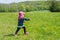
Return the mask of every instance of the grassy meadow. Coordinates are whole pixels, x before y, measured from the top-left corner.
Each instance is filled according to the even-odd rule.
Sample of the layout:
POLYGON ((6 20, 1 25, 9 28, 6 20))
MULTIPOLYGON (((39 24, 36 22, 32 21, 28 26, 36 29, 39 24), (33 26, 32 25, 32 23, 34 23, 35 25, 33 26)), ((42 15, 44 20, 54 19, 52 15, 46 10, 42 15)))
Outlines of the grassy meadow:
POLYGON ((34 12, 26 12, 25 15, 26 18, 31 18, 31 20, 29 21, 25 21, 25 25, 27 29, 27 31, 30 33, 28 35, 24 35, 23 30, 22 28, 19 32, 19 35, 17 37, 12 35, 15 33, 17 27, 18 19, 17 21, 18 17, 18 12, 4 12, 6 13, 2 12, 0 14, 0 40, 60 40, 60 12, 56 12, 42 11, 36 11, 34 12))

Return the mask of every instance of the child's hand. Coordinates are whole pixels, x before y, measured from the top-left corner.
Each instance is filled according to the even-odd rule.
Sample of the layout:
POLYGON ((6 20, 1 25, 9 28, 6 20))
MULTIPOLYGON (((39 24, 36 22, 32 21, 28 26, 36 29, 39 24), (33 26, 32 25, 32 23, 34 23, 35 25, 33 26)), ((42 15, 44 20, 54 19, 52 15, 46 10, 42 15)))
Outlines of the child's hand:
POLYGON ((28 18, 29 22, 31 19, 32 18, 28 18))
POLYGON ((30 21, 32 19, 29 18, 25 18, 26 21, 30 21))
POLYGON ((31 20, 31 18, 28 19, 31 20))

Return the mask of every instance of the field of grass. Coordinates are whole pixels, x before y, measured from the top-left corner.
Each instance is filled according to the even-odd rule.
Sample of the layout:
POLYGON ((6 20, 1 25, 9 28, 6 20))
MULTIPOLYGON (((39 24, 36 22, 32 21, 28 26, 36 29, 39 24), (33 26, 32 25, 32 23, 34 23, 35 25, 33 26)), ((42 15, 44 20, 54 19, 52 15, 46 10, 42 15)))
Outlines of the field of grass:
POLYGON ((18 17, 18 12, 14 13, 7 13, 9 12, 5 13, 7 12, 3 13, 0 13, 0 40, 60 40, 60 12, 55 12, 51 13, 53 12, 50 12, 46 11, 48 12, 43 11, 41 12, 38 11, 34 12, 26 12, 25 17, 27 18, 31 18, 31 21, 25 21, 25 25, 27 29, 27 31, 30 33, 28 35, 24 35, 23 33, 23 29, 22 28, 19 32, 19 35, 17 36, 18 37, 11 35, 15 33, 17 26, 18 19, 17 21, 18 17))

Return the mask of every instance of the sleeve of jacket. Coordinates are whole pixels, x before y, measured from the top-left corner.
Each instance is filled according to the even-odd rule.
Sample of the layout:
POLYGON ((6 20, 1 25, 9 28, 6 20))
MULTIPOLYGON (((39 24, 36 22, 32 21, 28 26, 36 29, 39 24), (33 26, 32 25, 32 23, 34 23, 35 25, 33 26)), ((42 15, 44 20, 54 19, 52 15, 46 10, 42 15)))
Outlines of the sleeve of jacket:
POLYGON ((29 18, 24 18, 24 20, 29 21, 31 19, 29 18))

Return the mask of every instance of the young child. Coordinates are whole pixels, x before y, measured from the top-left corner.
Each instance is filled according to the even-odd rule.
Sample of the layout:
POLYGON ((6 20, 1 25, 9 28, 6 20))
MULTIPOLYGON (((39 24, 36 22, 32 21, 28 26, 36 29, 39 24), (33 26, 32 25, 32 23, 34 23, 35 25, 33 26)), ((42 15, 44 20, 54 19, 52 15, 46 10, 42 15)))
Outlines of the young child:
POLYGON ((16 36, 18 35, 18 31, 22 28, 24 29, 24 34, 28 34, 28 32, 26 32, 26 27, 24 25, 24 20, 28 20, 27 21, 31 19, 27 18, 24 18, 25 13, 22 11, 19 12, 18 21, 18 25, 17 29, 15 33, 15 37, 16 36))

